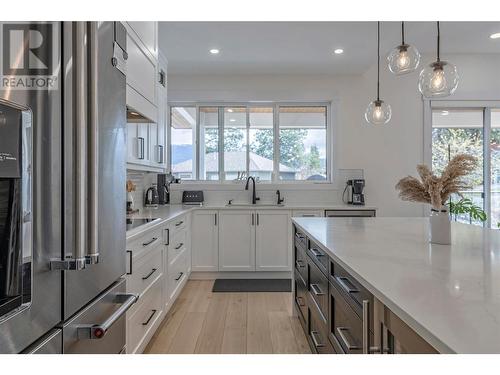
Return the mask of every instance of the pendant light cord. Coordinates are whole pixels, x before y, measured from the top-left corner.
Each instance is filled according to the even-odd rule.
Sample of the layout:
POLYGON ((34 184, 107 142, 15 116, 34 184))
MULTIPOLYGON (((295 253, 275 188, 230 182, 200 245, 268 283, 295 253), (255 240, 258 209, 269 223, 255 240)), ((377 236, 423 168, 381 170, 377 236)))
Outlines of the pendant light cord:
POLYGON ((403 20, 401 24, 402 32, 402 45, 406 44, 405 43, 405 37, 404 26, 404 22, 403 20))
POLYGON ((378 21, 377 24, 377 101, 381 100, 380 99, 379 95, 380 89, 380 21, 378 21))
POLYGON ((437 60, 439 63, 440 59, 440 23, 441 22, 437 21, 437 60))

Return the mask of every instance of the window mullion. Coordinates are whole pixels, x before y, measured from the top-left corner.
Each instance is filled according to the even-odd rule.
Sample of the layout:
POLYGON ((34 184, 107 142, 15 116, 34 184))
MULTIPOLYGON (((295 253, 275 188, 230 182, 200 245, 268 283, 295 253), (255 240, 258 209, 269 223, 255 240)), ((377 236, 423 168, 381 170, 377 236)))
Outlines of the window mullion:
POLYGON ((195 127, 193 134, 194 138, 193 143, 195 145, 194 150, 195 154, 193 160, 196 164, 192 166, 194 176, 193 180, 200 180, 200 141, 199 143, 200 135, 200 108, 197 104, 196 108, 196 112, 195 127))
POLYGON ((491 133, 491 108, 485 107, 483 114, 483 159, 483 173, 484 209, 487 214, 487 219, 486 223, 487 227, 491 227, 491 151, 490 147, 491 133))
POLYGON ((219 140, 218 151, 219 161, 218 166, 219 164, 219 181, 221 181, 225 180, 224 165, 224 128, 223 130, 224 122, 224 107, 217 107, 218 109, 218 124, 219 140))
POLYGON ((279 124, 279 104, 275 104, 273 110, 273 143, 274 147, 273 154, 273 179, 272 177, 273 182, 279 182, 279 165, 280 155, 279 124))
POLYGON ((249 106, 246 106, 246 140, 247 138, 246 147, 246 169, 247 177, 251 176, 250 175, 250 170, 249 172, 250 166, 250 136, 250 123, 249 106))

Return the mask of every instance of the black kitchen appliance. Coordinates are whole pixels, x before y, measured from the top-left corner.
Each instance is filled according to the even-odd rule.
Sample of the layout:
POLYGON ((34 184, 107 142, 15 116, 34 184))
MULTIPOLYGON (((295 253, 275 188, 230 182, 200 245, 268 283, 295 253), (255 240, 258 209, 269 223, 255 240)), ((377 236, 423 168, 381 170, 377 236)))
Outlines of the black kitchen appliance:
POLYGON ((158 204, 161 205, 165 205, 170 203, 170 185, 173 181, 174 177, 170 174, 158 174, 157 176, 158 198, 158 204))
POLYGON ((145 197, 145 207, 153 208, 157 208, 159 203, 159 198, 157 184, 153 183, 151 187, 146 190, 145 197))
POLYGON ((204 201, 204 196, 203 191, 183 191, 182 202, 183 204, 190 205, 201 205, 204 201))
POLYGON ((363 192, 365 185, 365 179, 351 179, 346 182, 346 187, 344 190, 343 199, 346 192, 348 193, 348 199, 346 203, 353 205, 364 205, 365 201, 363 192))

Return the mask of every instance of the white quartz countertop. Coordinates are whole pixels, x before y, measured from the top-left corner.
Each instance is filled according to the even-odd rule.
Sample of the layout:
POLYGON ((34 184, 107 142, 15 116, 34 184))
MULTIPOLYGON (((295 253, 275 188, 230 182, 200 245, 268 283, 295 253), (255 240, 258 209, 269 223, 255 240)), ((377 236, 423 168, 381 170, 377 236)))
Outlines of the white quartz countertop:
POLYGON ((436 245, 428 243, 428 230, 429 222, 427 218, 293 218, 294 222, 334 259, 347 269, 351 274, 420 335, 441 352, 470 353, 500 353, 500 231, 452 222, 452 245, 436 245))
POLYGON ((136 213, 127 216, 127 219, 159 219, 129 230, 126 233, 128 241, 145 232, 176 218, 177 217, 196 209, 217 210, 243 210, 247 209, 296 210, 377 210, 375 206, 359 206, 342 204, 334 205, 302 204, 286 204, 282 206, 269 206, 262 203, 250 206, 240 206, 237 201, 233 206, 228 206, 220 204, 196 205, 189 205, 175 204, 160 206, 157 208, 145 208, 136 213))

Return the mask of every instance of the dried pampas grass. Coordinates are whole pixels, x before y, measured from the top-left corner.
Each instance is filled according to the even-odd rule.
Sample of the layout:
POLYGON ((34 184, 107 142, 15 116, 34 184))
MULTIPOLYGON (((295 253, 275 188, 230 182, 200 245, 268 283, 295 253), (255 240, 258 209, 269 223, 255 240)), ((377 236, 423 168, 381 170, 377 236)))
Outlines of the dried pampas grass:
POLYGON ((401 179, 395 187, 399 192, 399 197, 405 201, 428 203, 436 210, 441 210, 443 206, 451 195, 455 193, 461 195, 460 191, 470 188, 463 178, 472 172, 477 167, 477 159, 471 155, 463 154, 459 154, 452 158, 440 177, 434 175, 428 166, 424 165, 417 165, 417 171, 421 180, 411 176, 401 179))

